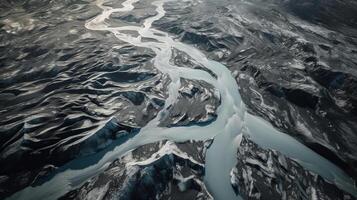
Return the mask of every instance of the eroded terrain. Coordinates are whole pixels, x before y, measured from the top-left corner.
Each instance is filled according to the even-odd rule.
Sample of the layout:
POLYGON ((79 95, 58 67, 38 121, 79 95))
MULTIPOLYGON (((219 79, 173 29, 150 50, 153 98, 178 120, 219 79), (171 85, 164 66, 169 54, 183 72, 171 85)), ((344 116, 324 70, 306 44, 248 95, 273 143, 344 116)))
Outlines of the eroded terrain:
POLYGON ((357 38, 357 4, 353 1, 328 0, 308 1, 253 0, 237 1, 230 0, 154 1, 147 0, 109 1, 98 0, 72 1, 27 1, 5 0, 0 3, 0 163, 0 198, 21 199, 221 199, 354 199, 357 194, 355 183, 357 179, 357 138, 356 131, 357 87, 357 38))

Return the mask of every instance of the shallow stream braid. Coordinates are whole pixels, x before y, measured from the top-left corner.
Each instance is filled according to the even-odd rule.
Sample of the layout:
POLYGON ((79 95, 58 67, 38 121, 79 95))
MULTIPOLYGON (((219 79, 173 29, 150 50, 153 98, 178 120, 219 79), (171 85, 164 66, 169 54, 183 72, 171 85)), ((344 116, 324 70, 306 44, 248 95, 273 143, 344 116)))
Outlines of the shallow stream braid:
POLYGON ((236 154, 242 134, 247 134, 256 143, 262 147, 274 149, 297 161, 304 167, 335 183, 338 187, 349 192, 355 196, 357 195, 352 179, 346 175, 343 171, 327 160, 286 134, 280 132, 263 120, 246 112, 245 106, 241 99, 236 81, 229 70, 223 65, 215 61, 209 60, 201 51, 194 47, 172 39, 167 33, 151 28, 154 22, 165 16, 164 0, 156 1, 152 3, 156 8, 156 15, 145 20, 142 26, 134 26, 112 27, 106 21, 113 12, 129 12, 134 9, 133 4, 139 0, 128 0, 122 3, 122 8, 114 8, 104 5, 104 0, 97 0, 96 5, 102 9, 102 13, 89 21, 85 25, 87 29, 97 31, 110 31, 117 39, 139 47, 149 48, 155 52, 154 66, 163 73, 168 75, 171 81, 167 89, 169 95, 165 102, 165 106, 154 119, 141 129, 139 133, 123 142, 117 141, 113 143, 114 147, 112 150, 104 150, 88 158, 78 158, 59 168, 51 179, 39 186, 26 188, 14 194, 8 199, 25 199, 29 200, 56 199, 69 191, 81 186, 85 181, 103 171, 116 159, 139 146, 164 140, 179 142, 191 140, 204 141, 214 138, 213 143, 207 151, 205 167, 206 168, 205 183, 209 191, 215 199, 222 200, 241 198, 234 193, 230 183, 230 173, 236 162, 236 154), (214 86, 220 94, 221 104, 218 108, 216 120, 205 126, 196 125, 167 128, 158 126, 161 118, 168 112, 166 108, 177 101, 181 78, 192 80, 199 80, 204 81, 214 86), (189 55, 194 61, 215 74, 216 78, 202 70, 175 66, 169 62, 174 48, 189 55), (79 170, 75 167, 89 159, 96 162, 79 170), (135 37, 123 31, 135 31, 140 35, 135 37), (143 37, 153 39, 148 42, 141 41, 143 37))

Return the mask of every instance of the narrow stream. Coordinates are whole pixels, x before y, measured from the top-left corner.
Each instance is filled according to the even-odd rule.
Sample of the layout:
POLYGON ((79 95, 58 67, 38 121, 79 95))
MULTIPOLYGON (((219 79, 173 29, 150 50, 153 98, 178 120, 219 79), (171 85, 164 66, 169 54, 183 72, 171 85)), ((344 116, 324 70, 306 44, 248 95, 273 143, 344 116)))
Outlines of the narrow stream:
POLYGON ((133 4, 139 0, 126 0, 121 8, 113 8, 103 5, 105 0, 97 0, 95 4, 103 10, 101 14, 86 23, 86 29, 98 31, 108 31, 114 34, 119 40, 124 41, 133 45, 152 49, 155 53, 154 64, 156 68, 170 77, 171 82, 168 86, 169 96, 166 100, 164 109, 136 135, 124 141, 117 141, 107 150, 98 153, 90 158, 79 158, 61 167, 51 179, 39 186, 26 188, 14 194, 8 199, 25 199, 29 200, 56 199, 70 190, 80 186, 84 181, 106 169, 111 162, 126 153, 142 145, 163 140, 181 141, 194 140, 204 141, 215 138, 206 155, 206 171, 205 182, 209 191, 216 200, 240 199, 234 192, 230 184, 230 172, 236 163, 236 152, 239 147, 239 137, 243 132, 250 135, 253 141, 265 148, 271 148, 279 151, 289 157, 297 160, 303 167, 316 173, 333 182, 339 187, 357 196, 357 192, 352 180, 340 169, 330 162, 289 136, 276 130, 268 123, 261 119, 246 112, 244 104, 241 99, 236 81, 226 67, 219 63, 208 59, 204 54, 194 47, 172 39, 167 33, 152 28, 152 23, 166 15, 163 6, 164 0, 156 1, 152 3, 156 8, 157 15, 147 19, 142 27, 134 26, 113 27, 105 22, 113 12, 129 12, 134 9, 133 4), (219 92, 221 99, 221 104, 217 111, 217 119, 206 126, 194 126, 165 128, 158 126, 161 116, 165 115, 166 108, 176 101, 181 78, 204 81, 214 86, 219 92), (174 48, 187 54, 196 62, 213 72, 217 78, 202 70, 174 66, 169 62, 174 48), (140 35, 136 37, 122 31, 133 31, 140 35), (142 42, 141 37, 153 39, 149 42, 142 42), (90 163, 86 165, 82 163, 90 163), (77 166, 85 166, 80 168, 77 166))

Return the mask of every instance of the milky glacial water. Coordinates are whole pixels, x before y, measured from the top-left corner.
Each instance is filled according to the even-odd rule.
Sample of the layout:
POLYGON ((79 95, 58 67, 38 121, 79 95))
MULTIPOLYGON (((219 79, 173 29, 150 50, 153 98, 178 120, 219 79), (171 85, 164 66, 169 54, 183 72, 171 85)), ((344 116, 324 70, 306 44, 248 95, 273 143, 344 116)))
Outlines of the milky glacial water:
POLYGON ((169 97, 166 99, 164 109, 137 134, 114 142, 111 147, 90 157, 83 157, 70 162, 58 169, 55 175, 41 185, 33 187, 27 187, 7 199, 56 199, 72 189, 78 187, 88 179, 106 169, 111 162, 139 146, 163 140, 168 140, 180 142, 190 140, 204 141, 214 139, 206 155, 206 169, 205 182, 209 191, 215 199, 223 200, 230 199, 240 199, 234 192, 230 184, 230 173, 236 162, 236 152, 239 147, 239 139, 243 133, 249 135, 253 141, 265 148, 274 149, 293 159, 297 160, 303 167, 319 174, 326 179, 334 183, 340 188, 357 196, 357 192, 352 181, 343 171, 327 160, 286 134, 280 132, 263 120, 246 112, 245 106, 241 99, 236 81, 225 66, 215 61, 209 59, 195 47, 182 43, 173 39, 166 33, 152 28, 152 23, 165 16, 164 0, 156 1, 152 3, 156 8, 156 15, 145 20, 144 26, 130 26, 114 27, 105 22, 113 12, 129 12, 134 9, 133 4, 139 0, 128 0, 123 3, 121 8, 114 8, 104 5, 104 0, 97 0, 96 5, 102 9, 102 13, 86 23, 86 28, 95 31, 110 31, 117 39, 140 47, 149 48, 155 52, 154 65, 157 69, 169 76, 171 82, 168 86, 169 97), (220 94, 221 104, 218 109, 216 120, 205 126, 197 125, 167 128, 158 126, 161 118, 167 114, 167 108, 176 102, 181 78, 204 81, 214 86, 220 94), (202 70, 174 66, 170 61, 173 48, 190 55, 191 59, 214 73, 216 78, 202 70), (134 36, 127 33, 129 31, 137 32, 139 36, 134 36), (148 42, 142 42, 143 37, 153 39, 148 42))

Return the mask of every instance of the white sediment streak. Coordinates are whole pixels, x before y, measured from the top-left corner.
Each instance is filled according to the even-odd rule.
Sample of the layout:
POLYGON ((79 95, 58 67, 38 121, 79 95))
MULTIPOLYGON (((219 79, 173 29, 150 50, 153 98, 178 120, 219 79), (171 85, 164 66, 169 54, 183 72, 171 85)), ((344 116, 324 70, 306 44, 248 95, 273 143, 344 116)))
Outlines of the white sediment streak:
POLYGON ((114 34, 118 39, 139 47, 151 48, 156 54, 154 61, 154 66, 163 73, 167 74, 171 80, 168 89, 169 96, 166 100, 164 109, 136 135, 122 144, 117 146, 113 150, 103 153, 100 158, 80 158, 69 163, 59 169, 56 175, 46 182, 39 186, 26 188, 13 195, 8 199, 24 199, 29 200, 56 199, 70 190, 79 186, 89 178, 103 171, 113 161, 139 146, 163 140, 179 141, 198 140, 206 140, 214 138, 214 142, 208 150, 206 156, 206 171, 205 182, 210 193, 218 200, 239 199, 235 194, 230 183, 230 172, 236 162, 236 153, 238 146, 238 137, 243 131, 262 147, 275 149, 291 158, 295 159, 307 169, 315 172, 334 183, 341 188, 355 195, 357 194, 352 181, 344 172, 330 162, 286 134, 279 132, 266 122, 255 116, 248 114, 241 99, 236 81, 226 67, 219 63, 208 59, 204 54, 194 47, 174 40, 166 33, 152 28, 152 23, 166 15, 163 6, 164 0, 156 1, 152 3, 156 8, 157 15, 146 19, 142 27, 136 26, 110 27, 106 21, 113 12, 128 12, 135 8, 133 4, 139 0, 126 0, 121 8, 113 8, 103 5, 104 0, 97 0, 95 4, 103 10, 101 14, 86 23, 86 29, 101 31, 108 31, 114 34), (174 103, 177 98, 181 78, 204 81, 214 86, 219 91, 221 98, 221 104, 218 108, 216 120, 205 126, 171 127, 173 128, 158 127, 160 116, 165 115, 166 108, 174 103), (170 62, 173 48, 186 53, 196 62, 213 72, 218 77, 215 78, 205 71, 201 70, 174 66, 170 62), (76 169, 76 165, 89 159, 95 160, 95 163, 84 168, 76 169), (137 31, 140 36, 134 37, 123 30, 137 31), (154 39, 158 42, 141 42, 142 37, 154 39))

